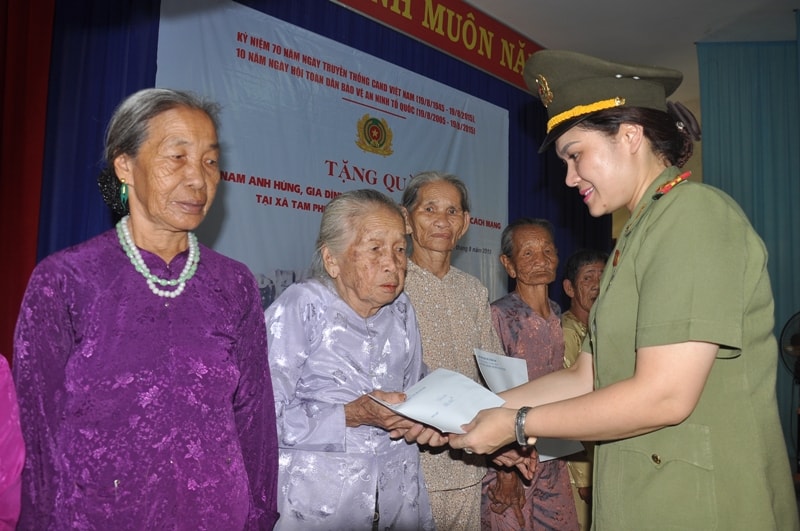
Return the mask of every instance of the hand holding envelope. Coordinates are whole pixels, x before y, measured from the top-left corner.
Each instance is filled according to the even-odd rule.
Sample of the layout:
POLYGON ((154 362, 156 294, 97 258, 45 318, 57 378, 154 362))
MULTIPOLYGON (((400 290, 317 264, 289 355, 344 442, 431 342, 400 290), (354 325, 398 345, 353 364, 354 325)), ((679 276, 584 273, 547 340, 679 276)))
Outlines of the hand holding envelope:
MULTIPOLYGON (((528 382, 527 362, 523 359, 500 355, 484 351, 476 348, 474 352, 482 375, 492 391, 498 393, 528 382)), ((539 461, 542 462, 580 452, 584 449, 583 445, 578 441, 538 437, 535 445, 539 455, 539 461)))
POLYGON ((407 396, 406 401, 398 404, 390 404, 370 395, 372 398, 395 412, 427 425, 432 426, 445 433, 465 433, 461 426, 470 422, 480 410, 502 406, 504 402, 501 398, 486 388, 460 373, 441 368, 434 371, 405 391, 407 396))
MULTIPOLYGON (((490 390, 458 372, 441 368, 437 369, 405 391, 407 397, 404 402, 395 404, 388 403, 372 395, 369 397, 397 413, 446 433, 461 434, 465 433, 461 426, 470 423, 481 410, 503 406, 505 402, 501 397, 495 394, 528 382, 526 360, 491 353, 475 348, 475 356, 482 374, 490 390)), ((583 450, 582 443, 575 441, 539 437, 536 444, 540 462, 572 454, 583 450)))

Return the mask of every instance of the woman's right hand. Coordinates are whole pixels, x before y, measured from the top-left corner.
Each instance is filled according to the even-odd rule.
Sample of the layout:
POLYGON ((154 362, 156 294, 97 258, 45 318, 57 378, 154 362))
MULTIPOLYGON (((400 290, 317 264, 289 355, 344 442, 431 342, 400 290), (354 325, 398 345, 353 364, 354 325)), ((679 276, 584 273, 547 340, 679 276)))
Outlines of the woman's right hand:
MULTIPOLYGON (((357 427, 363 425, 368 425, 382 428, 388 431, 397 430, 406 430, 414 426, 415 422, 395 412, 374 400, 368 395, 364 395, 344 405, 346 427, 357 427)), ((401 392, 387 392, 379 390, 373 390, 370 394, 390 404, 402 403, 407 396, 401 392)))

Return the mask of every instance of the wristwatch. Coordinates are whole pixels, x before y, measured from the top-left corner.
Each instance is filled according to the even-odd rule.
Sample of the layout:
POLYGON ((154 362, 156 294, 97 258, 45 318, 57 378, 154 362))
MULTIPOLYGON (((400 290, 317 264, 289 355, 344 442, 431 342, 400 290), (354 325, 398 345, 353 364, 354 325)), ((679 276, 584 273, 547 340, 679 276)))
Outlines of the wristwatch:
POLYGON ((527 413, 532 408, 528 406, 524 406, 519 408, 516 414, 515 425, 515 429, 516 441, 523 449, 529 445, 528 438, 525 433, 525 424, 527 413))

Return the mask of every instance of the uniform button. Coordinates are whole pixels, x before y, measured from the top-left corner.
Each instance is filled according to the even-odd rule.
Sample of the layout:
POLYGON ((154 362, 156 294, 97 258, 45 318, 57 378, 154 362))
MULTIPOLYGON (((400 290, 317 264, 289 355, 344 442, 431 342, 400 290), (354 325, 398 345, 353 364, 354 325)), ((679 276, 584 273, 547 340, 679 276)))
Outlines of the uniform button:
POLYGON ((651 459, 656 465, 660 465, 661 463, 661 459, 659 455, 657 454, 653 454, 651 455, 651 459))

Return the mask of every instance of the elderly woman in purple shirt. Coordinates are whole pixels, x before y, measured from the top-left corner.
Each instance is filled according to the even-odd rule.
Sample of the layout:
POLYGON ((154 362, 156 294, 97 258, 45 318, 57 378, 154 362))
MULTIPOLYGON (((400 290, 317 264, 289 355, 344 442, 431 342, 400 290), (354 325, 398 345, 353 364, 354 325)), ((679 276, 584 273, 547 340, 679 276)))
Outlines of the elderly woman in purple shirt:
POLYGON ((277 450, 274 411, 260 298, 255 279, 245 266, 198 244, 192 231, 201 223, 212 203, 220 177, 215 105, 184 92, 147 88, 128 97, 113 114, 106 135, 106 168, 98 179, 105 199, 122 218, 115 229, 46 258, 35 268, 25 294, 15 332, 14 369, 27 454, 23 475, 22 508, 18 530, 205 529, 243 530, 270 529, 276 520, 277 450))
POLYGON ((279 482, 279 519, 276 530, 310 530, 433 529, 431 510, 420 467, 418 447, 389 437, 390 430, 406 430, 414 424, 369 397, 373 396, 393 404, 404 400, 402 391, 418 381, 424 371, 416 314, 403 290, 406 266, 406 243, 403 216, 397 205, 379 191, 357 190, 340 195, 328 204, 322 218, 309 280, 288 287, 266 311, 270 363, 277 415, 280 455, 279 482))
MULTIPOLYGON (((548 220, 522 217, 512 222, 502 232, 500 260, 509 276, 515 280, 515 290, 491 303, 492 319, 506 355, 526 360, 529 380, 562 369, 564 354, 564 339, 559 305, 549 297, 549 285, 555 281, 559 260, 554 238, 554 227, 548 220)), ((531 473, 524 477, 514 468, 492 466, 483 481, 482 514, 482 529, 489 531, 514 531, 518 529, 535 529, 545 531, 577 531, 579 527, 566 462, 562 458, 539 462, 537 453, 529 451, 533 464, 531 473)))

